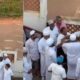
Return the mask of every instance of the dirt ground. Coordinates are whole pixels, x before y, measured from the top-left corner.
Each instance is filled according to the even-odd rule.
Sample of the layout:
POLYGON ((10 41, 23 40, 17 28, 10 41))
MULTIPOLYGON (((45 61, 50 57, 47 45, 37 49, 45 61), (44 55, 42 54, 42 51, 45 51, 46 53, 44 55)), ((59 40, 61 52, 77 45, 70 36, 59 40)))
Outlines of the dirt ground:
POLYGON ((23 29, 22 18, 0 18, 0 50, 10 50, 14 51, 17 50, 18 52, 18 59, 21 58, 22 58, 22 54, 23 50, 22 51, 23 39, 23 29))

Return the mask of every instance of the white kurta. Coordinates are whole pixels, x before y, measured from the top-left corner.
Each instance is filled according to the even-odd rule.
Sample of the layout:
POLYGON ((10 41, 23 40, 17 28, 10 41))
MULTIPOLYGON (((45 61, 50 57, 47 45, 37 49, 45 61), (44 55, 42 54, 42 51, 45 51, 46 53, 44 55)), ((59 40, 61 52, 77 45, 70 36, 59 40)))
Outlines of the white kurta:
POLYGON ((80 37, 80 31, 75 32, 72 34, 74 34, 78 37, 80 37))
POLYGON ((79 80, 80 80, 80 57, 77 61, 76 73, 77 74, 75 74, 78 79, 79 80))
POLYGON ((11 62, 9 58, 7 58, 6 59, 5 58, 6 64, 10 64, 11 66, 11 62))
POLYGON ((23 57, 23 80, 32 80, 32 73, 28 74, 28 71, 32 69, 32 63, 30 59, 31 58, 23 57))
POLYGON ((50 48, 49 46, 47 49, 46 47, 46 80, 51 80, 51 73, 48 72, 48 67, 49 67, 51 63, 54 63, 52 62, 56 63, 56 59, 57 59, 55 47, 50 48))
POLYGON ((50 37, 54 39, 55 43, 59 34, 58 28, 56 26, 52 29, 54 30, 50 30, 50 27, 46 27, 46 29, 50 31, 50 37))
MULTIPOLYGON (((58 45, 62 42, 60 41, 66 36, 62 34, 59 34, 58 36, 56 45, 58 45)), ((70 33, 67 33, 67 35, 70 35, 70 33)))
POLYGON ((43 38, 41 38, 38 44, 38 46, 40 54, 40 59, 41 71, 41 76, 45 76, 46 75, 46 71, 45 58, 45 49, 47 45, 46 40, 43 38))
POLYGON ((62 46, 64 51, 67 55, 68 68, 67 77, 70 79, 75 79, 76 75, 75 76, 76 68, 77 63, 76 65, 77 61, 77 60, 80 56, 80 42, 71 42, 69 43, 64 43, 62 46))
POLYGON ((65 70, 62 66, 55 63, 53 63, 49 66, 48 71, 52 71, 52 75, 51 80, 63 80, 63 78, 66 78, 66 74, 65 70))
POLYGON ((35 61, 39 59, 39 54, 38 47, 38 43, 39 39, 38 38, 33 41, 31 38, 27 40, 25 44, 26 50, 27 48, 28 55, 26 56, 30 56, 33 61, 35 61))
POLYGON ((0 61, 0 80, 3 80, 4 71, 4 67, 5 63, 2 61, 1 63, 0 61))
POLYGON ((13 76, 13 73, 11 69, 6 70, 5 68, 4 71, 4 80, 11 80, 11 76, 13 76))

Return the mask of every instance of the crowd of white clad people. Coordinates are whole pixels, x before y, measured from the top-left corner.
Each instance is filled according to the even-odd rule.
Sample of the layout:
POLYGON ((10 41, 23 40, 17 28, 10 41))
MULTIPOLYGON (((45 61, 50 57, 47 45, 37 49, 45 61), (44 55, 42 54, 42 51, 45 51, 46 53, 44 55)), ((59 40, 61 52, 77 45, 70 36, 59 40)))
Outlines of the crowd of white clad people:
POLYGON ((13 74, 11 67, 11 63, 10 59, 9 59, 7 54, 5 53, 0 53, 0 80, 12 80, 13 74))
POLYGON ((31 30, 30 33, 30 37, 27 41, 26 39, 25 46, 23 48, 24 52, 23 57, 23 80, 33 80, 33 79, 35 80, 34 77, 35 76, 41 76, 41 80, 68 80, 66 79, 71 80, 80 80, 80 42, 76 39, 80 37, 80 31, 72 33, 67 32, 67 27, 63 20, 60 16, 56 16, 55 20, 53 22, 51 21, 48 22, 48 26, 45 28, 44 28, 42 32, 43 32, 43 36, 41 37, 38 36, 35 30, 31 30), (40 72, 40 75, 39 74, 40 72))

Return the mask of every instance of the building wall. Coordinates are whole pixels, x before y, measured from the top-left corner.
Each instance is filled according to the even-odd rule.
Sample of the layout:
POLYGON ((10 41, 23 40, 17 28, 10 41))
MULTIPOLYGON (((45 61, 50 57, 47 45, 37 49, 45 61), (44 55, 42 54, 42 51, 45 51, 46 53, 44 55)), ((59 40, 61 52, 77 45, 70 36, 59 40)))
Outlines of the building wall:
MULTIPOLYGON (((48 18, 52 18, 57 15, 67 16, 70 17, 74 17, 72 16, 76 17, 79 17, 80 19, 80 0, 48 0, 48 18), (79 10, 79 14, 78 12, 79 10)), ((39 11, 39 6, 40 8, 39 3, 40 5, 39 1, 40 0, 24 0, 24 10, 27 11, 25 10, 39 11)))
POLYGON ((41 31, 44 29, 46 22, 47 21, 43 18, 40 18, 39 13, 38 12, 30 11, 25 11, 23 14, 23 22, 24 26, 26 26, 36 30, 41 31))
POLYGON ((71 17, 76 16, 74 17, 79 17, 80 19, 80 13, 79 15, 78 10, 80 10, 80 0, 48 0, 48 18, 54 18, 54 16, 59 15, 71 17))
MULTIPOLYGON (((80 19, 80 0, 48 0, 48 19, 52 19, 56 16, 59 15, 67 17, 74 17, 75 19, 75 17, 80 19)), ((32 0, 34 1, 30 0, 24 0, 24 11, 23 18, 24 22, 23 20, 25 26, 29 26, 31 28, 35 29, 39 31, 42 31, 45 26, 45 23, 47 21, 42 18, 40 18, 39 13, 39 7, 40 7, 39 3, 40 5, 39 0, 32 0)))
POLYGON ((28 10, 37 11, 41 10, 40 9, 39 3, 40 5, 39 0, 24 0, 24 10, 27 11, 28 10))

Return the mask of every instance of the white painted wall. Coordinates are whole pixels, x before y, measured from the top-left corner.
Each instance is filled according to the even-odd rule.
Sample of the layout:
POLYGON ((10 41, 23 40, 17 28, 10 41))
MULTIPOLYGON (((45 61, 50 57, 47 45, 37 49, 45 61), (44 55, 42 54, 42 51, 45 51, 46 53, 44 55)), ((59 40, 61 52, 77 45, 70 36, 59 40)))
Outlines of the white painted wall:
POLYGON ((13 64, 12 65, 12 70, 14 74, 14 77, 23 77, 23 60, 18 60, 13 64))
POLYGON ((29 11, 25 11, 23 14, 23 22, 24 26, 29 26, 29 27, 39 31, 42 31, 46 25, 46 19, 40 17, 40 14, 37 12, 29 11))

